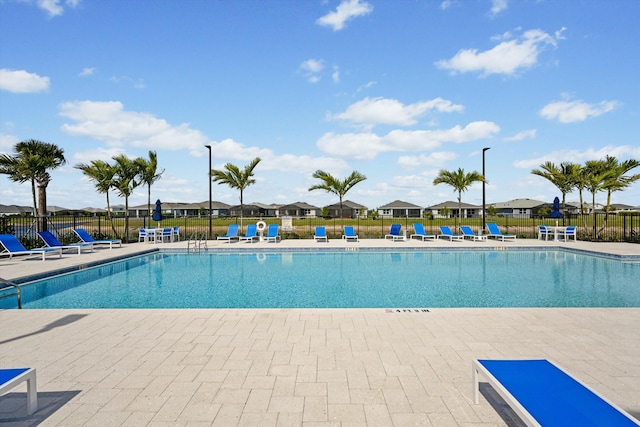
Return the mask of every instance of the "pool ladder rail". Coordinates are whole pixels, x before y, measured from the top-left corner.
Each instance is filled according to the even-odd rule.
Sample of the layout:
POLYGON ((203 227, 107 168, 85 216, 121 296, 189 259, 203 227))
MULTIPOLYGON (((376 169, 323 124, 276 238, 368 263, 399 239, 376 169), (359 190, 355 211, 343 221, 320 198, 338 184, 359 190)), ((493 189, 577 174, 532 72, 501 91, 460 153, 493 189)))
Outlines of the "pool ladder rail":
POLYGON ((17 298, 18 309, 22 309, 21 290, 20 286, 12 282, 5 279, 0 278, 0 291, 2 291, 9 288, 13 288, 16 292, 3 295, 0 295, 0 299, 16 296, 17 298))
POLYGON ((193 252, 200 252, 204 249, 208 249, 207 242, 207 236, 206 232, 201 233, 193 232, 189 238, 187 245, 187 253, 190 253, 193 245, 193 252))

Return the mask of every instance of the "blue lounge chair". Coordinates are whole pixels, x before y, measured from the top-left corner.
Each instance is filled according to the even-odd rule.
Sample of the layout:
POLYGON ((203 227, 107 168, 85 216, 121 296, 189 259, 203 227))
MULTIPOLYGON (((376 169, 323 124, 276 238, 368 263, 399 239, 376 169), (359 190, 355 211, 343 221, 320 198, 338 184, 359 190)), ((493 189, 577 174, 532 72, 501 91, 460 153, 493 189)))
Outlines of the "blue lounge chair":
POLYGON ((80 239, 83 242, 88 243, 92 243, 95 245, 107 245, 108 243, 110 249, 113 249, 113 245, 117 243, 120 248, 122 246, 122 242, 120 239, 116 239, 96 240, 85 230, 81 228, 72 229, 80 239))
POLYGON ((494 238, 499 239, 503 241, 507 240, 511 240, 515 241, 516 240, 516 236, 511 234, 502 234, 497 224, 493 223, 487 223, 486 225, 489 231, 488 237, 490 238, 494 238))
POLYGON ((64 245, 49 231, 43 231, 37 233, 47 246, 48 247, 59 248, 63 251, 66 249, 70 249, 77 250, 77 254, 81 254, 82 249, 89 249, 92 253, 94 250, 93 243, 76 243, 64 245))
POLYGON ((402 241, 406 240, 406 235, 403 233, 401 233, 401 224, 391 224, 389 234, 385 235, 385 239, 391 239, 394 241, 402 241))
POLYGON ((348 241, 351 240, 358 241, 358 236, 355 232, 353 226, 344 226, 343 229, 343 233, 342 238, 348 241))
POLYGON ((19 368, 17 369, 0 369, 0 396, 1 396, 18 385, 23 382, 27 382, 27 413, 30 415, 36 411, 38 406, 37 397, 37 393, 36 368, 19 368))
POLYGON ((62 248, 43 248, 27 250, 22 244, 13 234, 0 234, 0 243, 4 249, 0 254, 1 255, 8 254, 10 259, 15 255, 41 255, 43 262, 45 259, 47 254, 58 254, 60 258, 62 255, 62 248))
POLYGON ((457 240, 462 241, 464 236, 460 235, 454 234, 451 230, 449 226, 439 226, 441 233, 438 237, 442 239, 448 239, 451 241, 457 240))
POLYGON ((410 240, 411 239, 415 237, 423 241, 426 240, 431 240, 435 241, 437 239, 436 235, 430 234, 428 234, 425 232, 423 224, 418 223, 414 223, 413 226, 414 232, 415 233, 410 236, 410 240))
POLYGON ((479 235, 474 232, 471 228, 470 226, 460 226, 460 229, 462 233, 463 239, 465 238, 469 238, 470 240, 477 241, 486 241, 487 239, 486 235, 479 235))
POLYGON ((257 234, 257 228, 256 224, 248 224, 247 227, 246 232, 244 236, 240 236, 240 241, 249 241, 251 244, 254 240, 258 241, 259 240, 259 236, 257 234))
POLYGON ((477 405, 479 401, 479 388, 480 376, 484 378, 524 422, 527 426, 640 426, 639 422, 630 415, 590 389, 547 360, 474 360, 473 365, 474 399, 477 405))
POLYGON ((226 241, 230 243, 233 240, 237 240, 239 241, 240 239, 238 235, 238 231, 239 227, 238 224, 232 224, 228 226, 228 229, 226 235, 220 236, 217 237, 217 240, 221 240, 226 241))
POLYGON ((315 233, 314 238, 317 242, 319 241, 323 241, 328 242, 328 238, 326 232, 326 230, 324 226, 316 226, 315 229, 315 233))
POLYGON ((273 242, 277 243, 280 239, 280 237, 278 233, 279 228, 278 224, 269 224, 267 229, 267 233, 264 237, 264 240, 268 242, 273 242))
POLYGON ((573 237, 573 240, 576 241, 576 226, 567 226, 564 231, 559 232, 558 234, 558 238, 565 241, 571 240, 571 237, 573 237))

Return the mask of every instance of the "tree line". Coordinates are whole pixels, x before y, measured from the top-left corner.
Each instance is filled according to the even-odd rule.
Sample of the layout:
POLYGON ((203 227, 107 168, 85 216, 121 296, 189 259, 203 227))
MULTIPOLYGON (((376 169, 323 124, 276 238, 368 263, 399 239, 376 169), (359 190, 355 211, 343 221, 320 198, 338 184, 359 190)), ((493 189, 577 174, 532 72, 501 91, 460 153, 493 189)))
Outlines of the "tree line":
MULTIPOLYGON (((532 174, 545 178, 557 187, 562 195, 562 210, 566 213, 566 194, 578 189, 581 209, 583 208, 583 191, 591 192, 593 210, 595 210, 595 197, 598 192, 607 191, 606 214, 610 211, 611 193, 623 190, 640 178, 640 174, 627 175, 640 164, 639 160, 631 159, 620 162, 616 157, 607 155, 604 159, 587 161, 584 166, 566 161, 557 165, 549 161, 532 170, 532 174)), ((135 188, 143 184, 147 186, 147 211, 151 213, 151 186, 160 179, 165 170, 159 171, 156 151, 149 151, 148 158, 131 159, 123 154, 112 157, 113 163, 100 160, 93 160, 87 164, 79 163, 73 167, 80 170, 93 182, 98 193, 106 194, 107 212, 114 234, 117 235, 112 219, 109 194, 110 190, 114 190, 125 199, 125 234, 127 234, 129 216, 128 201, 135 188)), ((17 143, 14 147, 15 155, 0 154, 0 174, 6 174, 12 181, 22 183, 30 182, 32 191, 34 214, 38 220, 38 230, 45 229, 47 209, 46 189, 51 180, 50 171, 65 164, 64 150, 56 145, 32 139, 17 143)), ((240 191, 241 221, 242 226, 243 194, 245 189, 257 181, 253 178, 255 169, 262 160, 257 157, 242 169, 229 162, 220 170, 212 169, 209 174, 212 181, 240 191)), ((320 182, 310 187, 308 191, 321 190, 337 195, 340 203, 340 216, 342 217, 343 199, 347 192, 367 177, 355 170, 342 180, 325 171, 317 170, 312 176, 320 182)), ((433 183, 450 185, 456 193, 459 205, 459 216, 462 211, 462 193, 468 190, 474 182, 486 182, 485 177, 476 171, 466 172, 460 168, 454 171, 440 170, 433 183)))

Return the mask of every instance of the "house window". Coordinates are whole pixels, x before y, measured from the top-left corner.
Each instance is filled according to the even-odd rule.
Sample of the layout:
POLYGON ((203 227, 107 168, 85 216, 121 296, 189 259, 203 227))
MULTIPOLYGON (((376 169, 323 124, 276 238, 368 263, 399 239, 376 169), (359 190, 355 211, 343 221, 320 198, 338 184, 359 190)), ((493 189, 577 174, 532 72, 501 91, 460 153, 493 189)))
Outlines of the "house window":
POLYGON ((390 215, 391 213, 391 209, 383 209, 382 212, 383 215, 390 215))
POLYGON ((310 209, 305 209, 304 211, 304 215, 307 216, 312 214, 310 213, 312 213, 310 209))
POLYGON ((520 208, 518 213, 521 215, 526 215, 527 213, 527 209, 523 208, 520 208))

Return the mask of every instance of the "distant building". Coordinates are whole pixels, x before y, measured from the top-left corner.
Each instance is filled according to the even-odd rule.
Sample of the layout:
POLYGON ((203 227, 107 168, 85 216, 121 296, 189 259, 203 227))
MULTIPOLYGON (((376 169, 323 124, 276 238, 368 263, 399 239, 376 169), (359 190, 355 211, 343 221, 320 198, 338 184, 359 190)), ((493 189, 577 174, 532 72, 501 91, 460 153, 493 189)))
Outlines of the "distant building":
POLYGON ((490 205, 497 209, 497 214, 507 217, 520 218, 531 218, 538 215, 539 209, 548 205, 548 203, 546 202, 525 198, 516 199, 505 202, 495 203, 490 205))
POLYGON ((482 207, 462 202, 461 207, 457 201, 447 201, 426 208, 425 210, 431 212, 435 218, 450 218, 454 217, 471 218, 481 217, 482 207), (457 211, 462 210, 462 215, 457 211), (447 212, 446 216, 442 211, 447 212))
POLYGON ((377 208, 378 214, 380 218, 421 218, 423 213, 422 207, 416 205, 411 203, 398 200, 395 201, 377 208))
POLYGON ((284 216, 290 216, 298 218, 314 218, 320 216, 320 208, 309 204, 305 202, 295 202, 295 203, 284 205, 278 208, 277 212, 277 216, 281 217, 284 216))
MULTIPOLYGON (((356 203, 349 200, 345 200, 347 201, 343 201, 342 208, 342 218, 356 218, 360 217, 362 218, 366 217, 368 212, 368 208, 362 205, 356 203)), ((335 218, 340 218, 340 202, 332 205, 327 206, 329 216, 335 218)))

